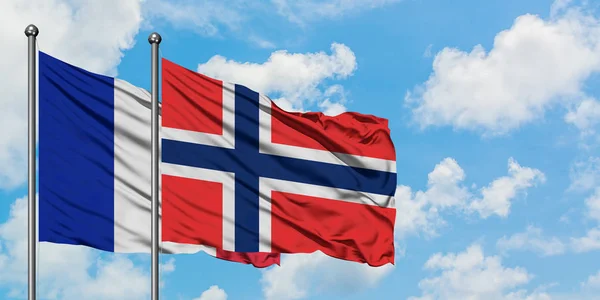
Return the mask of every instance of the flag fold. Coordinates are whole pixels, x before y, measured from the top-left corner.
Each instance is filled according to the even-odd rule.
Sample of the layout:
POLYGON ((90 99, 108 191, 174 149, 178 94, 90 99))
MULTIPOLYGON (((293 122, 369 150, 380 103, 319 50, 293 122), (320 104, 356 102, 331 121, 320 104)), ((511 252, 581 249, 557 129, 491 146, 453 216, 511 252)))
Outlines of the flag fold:
POLYGON ((337 116, 326 116, 321 113, 301 113, 284 111, 266 96, 241 85, 218 80, 182 67, 166 59, 162 59, 162 160, 163 240, 177 243, 210 245, 225 251, 275 253, 308 253, 319 251, 336 258, 379 266, 394 262, 394 239, 396 172, 395 151, 386 119, 357 113, 344 113, 337 116))

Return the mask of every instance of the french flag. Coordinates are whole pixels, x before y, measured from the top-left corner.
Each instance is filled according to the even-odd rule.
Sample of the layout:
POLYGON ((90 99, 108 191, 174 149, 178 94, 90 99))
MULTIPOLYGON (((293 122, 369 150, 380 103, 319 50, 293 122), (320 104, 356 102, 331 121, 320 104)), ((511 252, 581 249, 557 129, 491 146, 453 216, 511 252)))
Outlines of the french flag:
MULTIPOLYGON (((118 79, 91 73, 39 51, 39 242, 46 242, 87 246, 106 251, 124 253, 149 253, 151 248, 151 163, 151 129, 150 94, 145 90, 118 79)), ((190 244, 167 241, 160 244, 162 253, 193 253, 204 251, 217 258, 264 267, 279 263, 279 254, 263 253, 242 253, 225 251, 216 245, 202 244, 190 244)), ((202 192, 190 196, 200 200, 206 198, 202 192)))
POLYGON ((203 75, 162 59, 162 158, 163 240, 179 243, 205 245, 236 252, 309 253, 319 251, 336 258, 379 266, 394 262, 394 239, 396 172, 396 156, 386 119, 357 113, 344 113, 334 117, 316 113, 293 113, 282 110, 266 96, 241 85, 226 82, 203 75))

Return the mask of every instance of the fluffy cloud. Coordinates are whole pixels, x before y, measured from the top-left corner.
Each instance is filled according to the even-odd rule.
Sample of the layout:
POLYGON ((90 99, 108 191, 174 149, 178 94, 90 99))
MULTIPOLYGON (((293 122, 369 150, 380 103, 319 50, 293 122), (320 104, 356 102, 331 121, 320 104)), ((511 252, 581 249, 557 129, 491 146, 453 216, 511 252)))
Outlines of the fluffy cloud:
POLYGON ((508 161, 508 176, 499 177, 478 192, 472 190, 463 184, 465 172, 453 158, 446 158, 440 162, 428 176, 427 190, 412 193, 410 187, 404 186, 398 186, 396 194, 397 211, 396 226, 396 232, 400 238, 410 234, 417 234, 421 232, 429 236, 434 236, 438 228, 446 224, 440 215, 440 211, 453 210, 468 214, 478 213, 481 218, 487 218, 492 215, 497 215, 504 218, 509 214, 512 201, 516 198, 517 194, 545 180, 542 172, 536 169, 520 166, 512 157, 508 161))
MULTIPOLYGON (((439 215, 438 209, 428 203, 427 197, 421 196, 413 196, 410 187, 406 186, 398 186, 395 193, 396 205, 396 210, 395 233, 397 238, 401 239, 408 235, 423 233, 429 237, 437 235, 437 229, 445 225, 445 222, 439 215)), ((416 195, 426 195, 427 192, 418 191, 416 195)))
MULTIPOLYGON (((414 121, 422 127, 450 125, 457 129, 473 130, 488 135, 504 134, 522 125, 543 117, 545 111, 557 104, 564 105, 581 102, 580 108, 596 107, 597 103, 586 101, 582 85, 593 74, 600 70, 600 21, 591 15, 585 14, 584 10, 569 7, 566 2, 555 3, 552 17, 546 20, 534 15, 527 14, 517 17, 512 27, 497 34, 492 49, 488 52, 480 45, 476 45, 470 53, 453 48, 445 48, 435 56, 432 73, 427 81, 407 94, 405 100, 412 109, 414 121)), ((590 120, 596 113, 577 109, 567 117, 568 121, 586 127, 592 124, 590 120)))
POLYGON ((330 56, 324 52, 310 53, 290 53, 286 51, 274 51, 265 63, 242 63, 227 59, 219 55, 214 56, 206 62, 198 66, 198 72, 220 79, 245 85, 252 89, 270 96, 277 95, 282 97, 275 102, 290 110, 303 110, 305 105, 319 104, 334 113, 343 111, 344 92, 342 87, 338 85, 329 86, 323 91, 322 82, 327 79, 343 79, 352 75, 357 66, 356 58, 352 50, 343 44, 332 43, 330 56))
POLYGON ((411 233, 423 232, 428 236, 432 236, 436 235, 436 229, 444 225, 444 221, 439 215, 439 211, 451 208, 463 208, 470 197, 470 193, 467 188, 461 185, 465 177, 464 171, 453 158, 446 158, 434 167, 434 169, 428 176, 428 189, 425 191, 418 191, 413 195, 409 186, 399 186, 396 191, 396 206, 397 210, 396 223, 396 233, 400 238, 411 233))
POLYGON ((566 251, 566 246, 562 241, 555 237, 548 238, 544 237, 541 229, 533 226, 528 226, 525 232, 515 234, 508 238, 505 236, 497 241, 497 247, 500 251, 504 252, 512 250, 529 250, 538 253, 543 256, 550 256, 562 254, 566 251))
POLYGON ((539 183, 545 182, 545 176, 540 170, 520 166, 512 157, 508 162, 508 171, 509 175, 501 177, 493 181, 489 186, 485 187, 481 190, 482 197, 470 203, 469 209, 478 212, 482 218, 486 218, 493 214, 503 217, 508 216, 510 210, 511 202, 518 192, 523 191, 539 183))
MULTIPOLYGON (((147 270, 142 270, 124 255, 114 255, 108 258, 100 257, 99 252, 86 247, 41 243, 39 249, 38 287, 41 298, 80 299, 148 299, 150 288, 150 282, 147 270)), ((9 219, 0 226, 0 280, 0 285, 11 289, 11 295, 24 295, 27 283, 27 198, 16 199, 11 208, 9 219)))
POLYGON ((103 1, 83 0, 79 1, 59 0, 37 0, 27 1, 26 6, 21 0, 2 0, 0 4, 0 38, 7 47, 0 48, 0 57, 2 64, 0 71, 0 89, 4 93, 0 100, 0 128, 3 128, 0 143, 0 188, 10 188, 22 184, 26 178, 27 116, 27 42, 24 32, 25 26, 34 22, 40 30, 38 41, 40 50, 94 72, 104 73, 114 75, 123 54, 122 51, 132 47, 142 19, 140 0, 111 0, 103 1))
POLYGON ((261 280, 264 295, 267 300, 287 300, 304 299, 315 293, 322 295, 328 293, 346 294, 373 287, 383 278, 393 270, 394 266, 388 264, 381 267, 371 267, 367 265, 335 259, 318 252, 310 254, 297 254, 282 257, 281 266, 268 269, 264 271, 261 280))
POLYGON ((545 293, 536 292, 530 295, 523 290, 514 290, 520 286, 527 284, 534 277, 521 267, 510 268, 502 265, 501 257, 495 256, 485 256, 480 245, 473 244, 463 252, 457 254, 453 253, 443 254, 439 253, 432 255, 425 264, 424 268, 437 274, 419 281, 419 287, 422 291, 422 296, 409 298, 413 300, 424 299, 445 299, 449 300, 460 299, 550 299, 545 293))
POLYGON ((227 296, 226 292, 222 289, 215 285, 213 286, 212 286, 207 290, 203 292, 199 298, 195 298, 194 300, 227 300, 227 296))
POLYGON ((311 21, 320 18, 324 18, 339 17, 345 14, 384 6, 385 5, 393 3, 400 2, 400 0, 317 0, 306 0, 302 1, 286 0, 271 0, 281 15, 285 16, 292 22, 302 25, 307 21, 311 21))

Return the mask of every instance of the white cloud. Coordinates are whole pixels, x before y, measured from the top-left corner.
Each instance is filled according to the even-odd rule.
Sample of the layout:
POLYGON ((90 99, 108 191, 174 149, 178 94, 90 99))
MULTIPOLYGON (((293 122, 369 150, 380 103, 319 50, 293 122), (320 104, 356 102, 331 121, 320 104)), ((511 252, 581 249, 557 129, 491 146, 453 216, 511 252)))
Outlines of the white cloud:
POLYGON ((451 253, 444 255, 440 253, 432 255, 425 264, 424 269, 437 273, 433 276, 424 279, 419 282, 419 287, 422 291, 422 296, 408 298, 413 300, 422 299, 445 299, 449 300, 460 299, 549 299, 548 295, 538 292, 529 295, 523 290, 514 290, 528 283, 534 277, 523 268, 519 267, 512 268, 503 266, 500 256, 485 256, 480 245, 474 244, 459 254, 451 253))
MULTIPOLYGON (((583 84, 594 73, 600 71, 600 21, 593 16, 584 14, 582 9, 566 8, 565 0, 556 3, 554 9, 555 15, 547 20, 528 14, 517 17, 512 27, 497 34, 492 49, 487 53, 481 45, 476 45, 470 53, 453 48, 445 48, 435 55, 432 74, 426 82, 406 95, 405 101, 413 110, 414 121, 422 127, 450 125, 457 129, 472 130, 488 135, 504 134, 534 120, 542 118, 546 110, 558 104, 568 104, 585 99, 583 84)), ((569 118, 583 124, 582 118, 587 118, 587 112, 569 118)))
POLYGON ((328 99, 325 99, 321 104, 320 102, 319 107, 323 109, 323 114, 331 116, 335 116, 340 114, 346 111, 346 107, 342 104, 340 103, 332 102, 328 99))
MULTIPOLYGON (((437 236, 437 229, 445 225, 444 221, 439 215, 437 208, 430 206, 426 197, 413 197, 410 186, 397 186, 395 197, 396 203, 396 208, 395 233, 398 238, 401 239, 408 235, 423 233, 428 237, 437 236)), ((426 194, 426 192, 419 191, 418 193, 426 194)))
POLYGON ((544 181, 544 176, 542 172, 536 169, 520 166, 512 157, 508 161, 508 175, 496 179, 480 190, 481 197, 476 196, 477 192, 464 185, 465 172, 453 158, 444 158, 428 176, 427 190, 412 193, 410 187, 404 186, 398 186, 396 193, 397 216, 396 221, 396 232, 400 238, 410 234, 417 234, 421 232, 428 236, 435 236, 438 228, 446 224, 440 213, 447 210, 453 210, 467 214, 478 213, 481 218, 487 218, 492 215, 497 215, 504 218, 509 214, 511 204, 519 192, 522 192, 538 183, 544 181))
POLYGON ((298 1, 290 0, 271 0, 280 14, 286 17, 292 22, 302 25, 306 22, 321 18, 331 18, 340 17, 346 14, 380 7, 393 3, 400 2, 400 0, 310 0, 298 1))
POLYGON ((580 161, 573 164, 570 171, 571 184, 569 190, 581 191, 585 192, 593 189, 600 185, 600 157, 589 157, 587 161, 580 161))
POLYGON ((346 95, 343 86, 337 84, 327 88, 324 94, 325 99, 321 101, 318 105, 319 107, 325 115, 334 116, 338 115, 345 112, 347 108, 343 105, 346 103, 346 95))
POLYGON ((584 136, 587 136, 595 134, 595 128, 600 122, 600 102, 594 99, 588 98, 578 104, 575 110, 572 110, 565 115, 565 121, 574 125, 579 129, 584 136))
POLYGON ((114 75, 123 54, 122 51, 132 47, 142 19, 140 0, 112 0, 102 1, 84 0, 80 1, 58 0, 33 0, 24 5, 22 0, 2 0, 0 4, 0 38, 7 47, 0 48, 0 57, 2 64, 0 71, 0 89, 4 93, 0 100, 0 128, 3 128, 0 143, 0 188, 11 188, 22 184, 26 179, 27 115, 27 41, 23 31, 30 22, 36 24, 40 30, 38 41, 40 50, 94 72, 114 75))
MULTIPOLYGON (((147 299, 150 288, 150 281, 147 271, 135 266, 133 262, 124 255, 113 255, 108 258, 101 258, 99 252, 87 247, 43 243, 39 245, 38 291, 41 298, 80 299, 147 299)), ((27 281, 27 198, 19 198, 11 207, 9 218, 6 222, 0 225, 0 277, 0 285, 11 289, 11 294, 21 295, 25 293, 27 281)))
POLYGON ((465 176, 464 171, 453 158, 446 158, 434 167, 434 170, 428 174, 428 182, 426 191, 418 191, 413 194, 410 187, 406 186, 399 186, 396 191, 396 227, 395 232, 400 239, 407 235, 422 232, 427 236, 435 236, 437 228, 445 225, 445 221, 440 217, 439 212, 446 209, 464 207, 470 196, 468 189, 461 184, 465 176))
POLYGON ((571 244, 574 251, 579 253, 583 252, 587 252, 596 250, 600 250, 600 228, 593 228, 588 231, 586 236, 577 238, 571 238, 571 244))
POLYGON ((227 296, 226 292, 222 289, 215 285, 213 285, 207 290, 202 293, 200 297, 193 299, 196 300, 227 300, 227 296))
POLYGON ((520 166, 514 159, 510 158, 508 164, 508 168, 509 176, 504 176, 495 180, 488 186, 483 188, 481 191, 483 197, 470 202, 469 209, 476 211, 480 214, 483 219, 493 214, 503 217, 507 217, 509 213, 511 204, 511 200, 515 197, 518 192, 522 192, 536 184, 545 182, 545 176, 540 170, 520 166))
MULTIPOLYGON (((335 43, 331 44, 331 55, 322 52, 312 53, 291 53, 282 50, 273 52, 267 61, 263 63, 242 63, 227 59, 219 55, 214 56, 205 63, 198 66, 198 72, 202 73, 215 78, 244 85, 258 92, 264 93, 275 99, 275 94, 281 96, 281 102, 287 104, 297 110, 303 110, 305 105, 312 105, 319 102, 329 107, 335 104, 343 105, 341 101, 332 102, 331 97, 339 94, 340 90, 336 85, 327 87, 322 91, 323 81, 327 79, 343 79, 352 75, 357 66, 355 55, 350 48, 342 44, 335 43), (330 103, 326 102, 328 98, 330 103)), ((340 111, 340 107, 336 107, 334 112, 340 111)))
POLYGON ((600 292, 600 271, 598 271, 598 273, 594 275, 590 275, 586 281, 582 283, 581 284, 581 285, 583 289, 592 290, 596 290, 600 292))
POLYGON ((283 256, 281 266, 276 266, 263 271, 261 280, 264 295, 266 300, 287 300, 304 299, 314 294, 322 295, 329 293, 347 294, 373 287, 383 278, 393 270, 394 266, 389 264, 379 267, 371 267, 365 264, 340 260, 325 255, 320 252, 309 254, 296 254, 283 256))
POLYGON ((543 256, 550 256, 562 254, 566 251, 566 246, 562 241, 555 237, 548 238, 543 236, 543 233, 541 229, 533 226, 528 226, 525 232, 514 234, 508 238, 505 236, 497 241, 497 248, 503 252, 514 250, 527 250, 535 252, 543 256))
POLYGON ((429 203, 436 207, 443 208, 464 205, 464 203, 469 196, 467 188, 458 185, 465 179, 465 174, 463 170, 454 159, 446 158, 443 161, 436 165, 433 171, 428 174, 428 189, 426 193, 429 203))

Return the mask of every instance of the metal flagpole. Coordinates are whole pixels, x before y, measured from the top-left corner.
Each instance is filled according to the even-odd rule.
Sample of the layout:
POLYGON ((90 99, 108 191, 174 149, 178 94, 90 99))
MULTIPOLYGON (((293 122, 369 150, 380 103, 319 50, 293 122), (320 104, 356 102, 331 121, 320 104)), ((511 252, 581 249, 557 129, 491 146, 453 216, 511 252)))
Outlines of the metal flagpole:
POLYGON ((36 252, 37 235, 36 204, 36 130, 37 124, 36 120, 37 114, 36 91, 37 66, 36 55, 36 40, 39 30, 35 25, 31 24, 25 28, 25 34, 28 39, 28 300, 36 300, 36 265, 37 261, 36 252))
POLYGON ((151 93, 152 97, 151 110, 151 124, 152 128, 151 139, 152 156, 151 167, 151 184, 152 188, 151 195, 152 208, 151 235, 151 279, 151 300, 159 300, 159 207, 158 203, 159 195, 159 164, 160 160, 159 155, 159 126, 158 119, 159 115, 158 108, 158 69, 159 59, 158 51, 159 45, 162 39, 158 33, 153 33, 149 36, 148 40, 151 45, 151 93))

